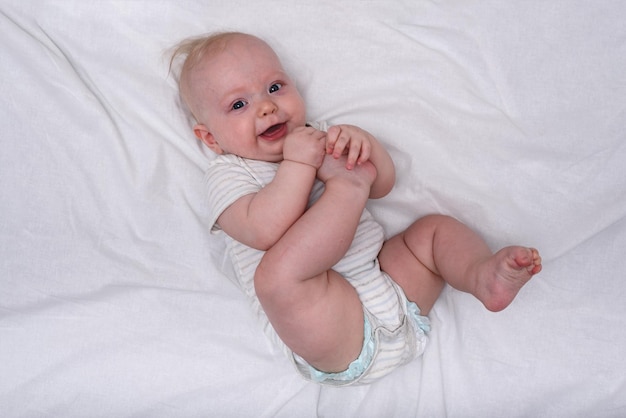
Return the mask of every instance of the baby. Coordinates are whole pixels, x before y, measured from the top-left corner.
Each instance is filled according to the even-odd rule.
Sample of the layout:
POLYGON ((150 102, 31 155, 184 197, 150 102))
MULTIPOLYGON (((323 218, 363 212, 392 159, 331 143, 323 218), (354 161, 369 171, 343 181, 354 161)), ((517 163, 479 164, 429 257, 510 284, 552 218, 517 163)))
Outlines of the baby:
POLYGON ((380 198, 389 193, 395 182, 395 167, 385 148, 370 133, 351 125, 324 126, 307 124, 304 101, 274 51, 261 39, 244 33, 224 33, 182 41, 171 60, 184 59, 179 80, 180 95, 195 119, 194 134, 217 155, 208 168, 205 178, 213 232, 223 230, 239 283, 270 335, 277 335, 300 373, 309 380, 332 385, 367 383, 381 377, 423 352, 430 326, 427 316, 446 283, 474 296, 493 312, 509 306, 523 285, 541 270, 541 259, 536 249, 519 246, 506 247, 494 254, 477 234, 450 216, 432 215, 419 219, 401 233, 384 242, 383 230, 365 208, 368 198, 380 198))

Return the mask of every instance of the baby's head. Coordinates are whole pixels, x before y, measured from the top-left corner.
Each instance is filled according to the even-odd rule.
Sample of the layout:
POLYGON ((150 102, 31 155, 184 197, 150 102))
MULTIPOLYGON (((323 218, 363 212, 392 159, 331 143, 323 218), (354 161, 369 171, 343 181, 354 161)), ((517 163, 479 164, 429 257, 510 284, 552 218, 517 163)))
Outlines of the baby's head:
POLYGON ((179 80, 179 86, 181 97, 197 122, 193 128, 195 135, 217 154, 232 153, 243 157, 267 161, 282 161, 282 145, 286 136, 296 128, 305 124, 306 120, 304 103, 294 83, 283 68, 278 57, 268 44, 256 37, 244 33, 228 32, 184 41, 176 48, 172 60, 184 57, 179 80))

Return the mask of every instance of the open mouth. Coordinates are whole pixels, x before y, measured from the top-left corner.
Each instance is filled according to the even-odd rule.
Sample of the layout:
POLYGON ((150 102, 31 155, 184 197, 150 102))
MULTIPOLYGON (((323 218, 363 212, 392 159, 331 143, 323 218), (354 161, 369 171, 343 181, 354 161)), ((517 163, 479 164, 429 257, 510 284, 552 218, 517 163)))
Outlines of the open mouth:
POLYGON ((287 131, 287 127, 286 123, 280 123, 270 127, 260 135, 263 139, 270 140, 275 140, 281 138, 286 135, 287 131))

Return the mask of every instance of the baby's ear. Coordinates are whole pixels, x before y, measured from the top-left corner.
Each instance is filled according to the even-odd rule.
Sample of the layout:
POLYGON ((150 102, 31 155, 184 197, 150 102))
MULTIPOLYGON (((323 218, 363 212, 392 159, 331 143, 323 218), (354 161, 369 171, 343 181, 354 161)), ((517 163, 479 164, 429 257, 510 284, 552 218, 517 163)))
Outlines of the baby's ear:
POLYGON ((210 149, 217 154, 223 154, 224 152, 216 141, 214 136, 210 133, 205 125, 201 124, 196 124, 193 129, 195 136, 199 139, 210 149))

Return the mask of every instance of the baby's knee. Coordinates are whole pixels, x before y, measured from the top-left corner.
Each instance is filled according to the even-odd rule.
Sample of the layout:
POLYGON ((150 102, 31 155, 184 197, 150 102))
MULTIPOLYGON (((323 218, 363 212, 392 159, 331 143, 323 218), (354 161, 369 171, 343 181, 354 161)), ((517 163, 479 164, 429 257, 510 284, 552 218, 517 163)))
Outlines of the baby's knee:
POLYGON ((424 233, 428 232, 432 234, 443 229, 440 228, 448 229, 450 227, 456 227, 462 224, 458 220, 451 216, 440 214, 430 214, 418 219, 408 228, 407 233, 412 234, 416 230, 424 233))
POLYGON ((438 214, 429 214, 419 219, 418 221, 421 222, 436 224, 441 224, 454 222, 454 223, 458 222, 456 219, 448 215, 438 214))
POLYGON ((287 262, 281 262, 274 260, 269 260, 264 257, 257 267, 254 276, 254 285, 257 296, 261 302, 278 303, 283 303, 288 300, 291 300, 293 295, 297 294, 297 287, 302 281, 301 272, 297 271, 297 266, 287 262))
POLYGON ((277 292, 278 288, 278 283, 282 281, 280 278, 280 271, 267 264, 262 261, 257 268, 254 275, 254 285, 256 294, 260 301, 266 300, 277 292))

